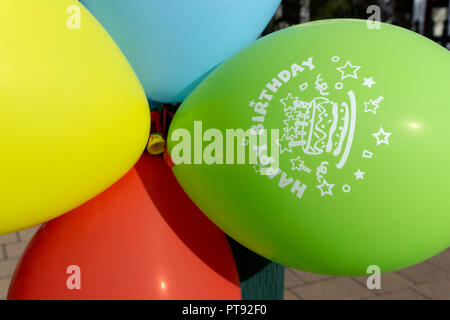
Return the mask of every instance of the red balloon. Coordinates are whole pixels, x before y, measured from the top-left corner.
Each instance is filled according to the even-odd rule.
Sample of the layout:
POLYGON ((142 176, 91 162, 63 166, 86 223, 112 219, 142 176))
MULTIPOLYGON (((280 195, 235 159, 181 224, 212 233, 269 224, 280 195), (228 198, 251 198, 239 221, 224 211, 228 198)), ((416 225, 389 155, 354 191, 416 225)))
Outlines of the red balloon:
POLYGON ((17 267, 11 283, 8 299, 241 299, 241 294, 235 262, 225 235, 206 218, 186 195, 176 181, 171 171, 162 158, 144 155, 129 173, 109 189, 94 199, 69 213, 43 225, 29 244, 17 267))

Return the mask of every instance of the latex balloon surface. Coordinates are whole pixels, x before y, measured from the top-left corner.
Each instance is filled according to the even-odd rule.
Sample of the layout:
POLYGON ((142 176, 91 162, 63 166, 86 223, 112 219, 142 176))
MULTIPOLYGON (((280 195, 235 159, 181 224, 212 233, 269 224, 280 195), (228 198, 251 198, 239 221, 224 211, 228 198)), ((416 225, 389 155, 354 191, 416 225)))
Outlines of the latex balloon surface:
POLYGON ((150 124, 149 110, 144 91, 126 59, 106 32, 90 13, 75 0, 17 0, 3 1, 0 15, 0 187, 0 234, 10 232, 49 220, 82 204, 112 185, 132 167, 144 149, 148 136, 150 124))
POLYGON ((257 38, 263 31, 278 7, 280 0, 173 0, 82 0, 81 2, 93 13, 109 32, 123 51, 134 68, 145 89, 149 99, 165 103, 181 102, 200 82, 211 70, 257 38))
POLYGON ((19 263, 12 281, 8 299, 241 299, 239 281, 233 256, 225 235, 204 216, 182 190, 162 158, 144 155, 131 172, 102 194, 72 212, 45 224, 36 234, 19 263))
POLYGON ((223 230, 244 245, 262 255, 285 265, 314 272, 341 275, 366 274, 367 266, 376 265, 386 272, 416 264, 447 248, 450 242, 450 200, 447 183, 450 179, 450 151, 448 144, 450 128, 445 122, 450 115, 450 103, 447 96, 450 83, 450 55, 448 51, 424 37, 394 26, 382 24, 380 30, 370 30, 364 20, 328 20, 290 28, 273 34, 256 42, 219 67, 183 104, 172 122, 168 148, 176 165, 172 170, 193 201, 223 230), (246 138, 243 134, 233 140, 226 137, 226 129, 239 129, 253 129, 246 138), (250 149, 256 161, 247 158, 244 164, 236 164, 241 146, 250 149), (191 148, 186 147, 185 140, 192 141, 191 148))

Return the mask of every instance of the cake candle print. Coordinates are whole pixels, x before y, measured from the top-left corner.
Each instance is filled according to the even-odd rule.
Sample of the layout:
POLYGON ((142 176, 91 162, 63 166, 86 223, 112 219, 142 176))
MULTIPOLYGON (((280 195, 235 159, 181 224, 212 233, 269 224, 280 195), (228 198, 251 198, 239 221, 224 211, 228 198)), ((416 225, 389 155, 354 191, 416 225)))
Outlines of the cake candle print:
MULTIPOLYGON (((334 196, 333 190, 338 181, 330 183, 322 176, 327 174, 329 170, 340 170, 344 168, 352 152, 352 146, 357 130, 358 113, 363 118, 367 113, 376 115, 384 99, 381 95, 374 99, 367 99, 366 95, 371 96, 376 90, 374 76, 364 74, 364 67, 335 55, 319 63, 335 65, 334 67, 327 66, 324 70, 336 70, 325 74, 315 57, 310 57, 302 60, 308 62, 310 75, 304 74, 299 84, 290 84, 289 86, 297 89, 288 92, 287 96, 278 98, 278 92, 282 84, 270 93, 270 101, 265 101, 264 114, 281 111, 282 122, 279 127, 281 138, 278 142, 281 156, 289 159, 292 168, 279 168, 278 173, 287 172, 294 178, 311 174, 311 170, 316 158, 329 161, 321 161, 315 170, 320 177, 315 183, 314 192, 319 190, 321 197, 334 196), (361 92, 361 87, 371 89, 357 98, 355 92, 361 92), (324 78, 336 81, 329 87, 324 78), (331 164, 332 168, 328 169, 325 165, 331 164), (312 79, 305 82, 306 77, 312 79)), ((392 134, 381 129, 371 135, 377 139, 375 147, 384 144, 390 145, 388 140, 392 134)), ((345 193, 351 193, 351 185, 342 182, 339 189, 345 193)), ((365 150, 360 158, 372 158, 375 153, 365 150)), ((250 105, 256 114, 261 113, 253 99, 250 105)), ((338 173, 338 177, 344 181, 349 181, 350 174, 344 175, 338 173)), ((266 88, 273 89, 269 84, 263 90, 260 97, 267 93, 266 88)), ((288 77, 285 82, 295 81, 295 77, 288 77)), ((379 124, 375 118, 371 119, 375 127, 379 124)), ((263 128, 264 124, 260 123, 259 128, 263 128)), ((284 70, 278 74, 282 75, 284 70)))

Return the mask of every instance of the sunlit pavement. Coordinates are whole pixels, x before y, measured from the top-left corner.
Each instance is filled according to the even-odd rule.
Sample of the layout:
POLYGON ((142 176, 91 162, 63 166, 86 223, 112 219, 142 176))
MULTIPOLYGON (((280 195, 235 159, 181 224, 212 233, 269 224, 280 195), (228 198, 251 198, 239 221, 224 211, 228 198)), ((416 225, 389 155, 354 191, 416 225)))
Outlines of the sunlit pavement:
MULTIPOLYGON (((369 290, 366 285, 367 277, 333 277, 314 274, 292 269, 287 269, 285 275, 285 299, 289 300, 304 299, 423 299, 450 299, 450 248, 441 254, 421 264, 397 272, 381 275, 381 290, 369 290)), ((20 256, 38 227, 34 227, 20 232, 0 236, 0 298, 5 300, 10 280, 20 256)))

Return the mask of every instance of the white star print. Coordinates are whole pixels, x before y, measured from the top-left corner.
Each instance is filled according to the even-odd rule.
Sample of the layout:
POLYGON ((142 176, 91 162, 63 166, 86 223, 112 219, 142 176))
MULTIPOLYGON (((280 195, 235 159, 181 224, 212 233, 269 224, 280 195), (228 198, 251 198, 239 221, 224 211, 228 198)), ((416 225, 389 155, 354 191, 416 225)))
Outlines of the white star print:
POLYGON ((276 142, 280 147, 280 152, 281 154, 287 151, 291 153, 292 153, 292 148, 291 143, 292 139, 289 139, 286 134, 284 134, 281 139, 277 139, 276 142), (287 141, 287 146, 286 144, 287 141))
POLYGON ((310 171, 312 170, 305 165, 303 160, 301 160, 300 156, 296 157, 298 158, 292 159, 290 161, 292 165, 292 169, 290 170, 304 171, 308 173, 312 172, 310 171))
POLYGON ((371 134, 377 139, 377 146, 384 143, 385 144, 389 145, 389 141, 388 140, 392 133, 385 132, 383 128, 381 126, 380 129, 378 133, 371 134))
POLYGON ((370 88, 377 83, 373 80, 373 77, 369 77, 371 78, 364 78, 364 81, 363 86, 366 86, 370 88))
POLYGON ((376 111, 379 107, 379 105, 375 105, 370 102, 364 102, 365 109, 364 112, 370 112, 374 114, 376 114, 376 111))
POLYGON ((282 99, 280 100, 282 104, 283 104, 286 110, 289 110, 292 106, 293 108, 294 102, 299 98, 297 97, 293 97, 291 93, 289 93, 287 97, 284 99, 282 99))
POLYGON ((362 172, 359 168, 354 174, 356 178, 356 180, 363 180, 364 178, 364 176, 365 172, 362 172))
POLYGON ((254 100, 253 100, 249 102, 249 107, 253 108, 255 105, 256 104, 254 100))
POLYGON ((347 61, 345 65, 341 67, 336 68, 342 75, 342 80, 343 80, 349 77, 356 79, 358 79, 357 73, 358 71, 361 67, 359 66, 354 66, 349 62, 351 61, 347 61), (352 72, 346 74, 345 69, 349 69, 348 68, 352 69, 352 72))
POLYGON ((370 101, 366 102, 364 102, 365 109, 364 112, 370 112, 374 114, 376 114, 377 110, 380 106, 380 104, 384 99, 383 95, 378 98, 376 99, 371 99, 370 101))
POLYGON ((332 189, 334 186, 334 184, 330 184, 324 179, 321 185, 320 185, 315 186, 321 191, 321 196, 328 195, 326 194, 333 196, 332 189), (324 189, 326 188, 327 190, 324 189))

